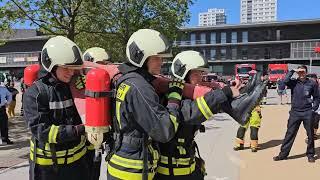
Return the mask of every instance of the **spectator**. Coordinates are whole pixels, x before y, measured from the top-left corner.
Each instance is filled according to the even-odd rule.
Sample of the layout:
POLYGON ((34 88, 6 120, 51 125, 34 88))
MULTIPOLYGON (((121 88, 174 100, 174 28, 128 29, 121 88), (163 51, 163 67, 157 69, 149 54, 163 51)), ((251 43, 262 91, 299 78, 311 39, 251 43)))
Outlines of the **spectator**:
POLYGON ((14 117, 15 117, 15 113, 16 99, 16 95, 20 92, 15 88, 14 87, 14 82, 11 82, 9 87, 8 88, 9 92, 11 92, 12 96, 12 100, 10 104, 9 105, 8 110, 8 114, 9 118, 14 117))
POLYGON ((9 140, 8 131, 8 117, 6 111, 6 106, 9 105, 12 99, 12 95, 11 94, 7 89, 4 84, 4 80, 5 80, 4 76, 1 76, 0 74, 0 127, 2 142, 4 142, 8 144, 13 144, 13 142, 9 140))
POLYGON ((284 82, 284 80, 280 79, 278 79, 277 82, 277 92, 280 97, 281 104, 283 104, 283 98, 281 97, 285 96, 287 100, 287 104, 288 102, 288 100, 286 90, 286 86, 284 82))
POLYGON ((314 111, 318 110, 319 104, 319 97, 318 86, 315 82, 311 80, 306 77, 307 71, 307 67, 303 65, 298 67, 298 69, 288 72, 284 80, 285 84, 291 89, 291 94, 292 104, 291 109, 289 113, 289 117, 286 134, 281 147, 281 150, 278 156, 274 157, 274 161, 278 161, 282 160, 287 159, 299 129, 301 123, 303 122, 304 128, 306 129, 308 138, 307 146, 307 150, 306 154, 308 158, 308 162, 313 163, 315 162, 315 158, 314 137, 314 111), (292 79, 292 77, 295 72, 299 75, 297 79, 292 79))

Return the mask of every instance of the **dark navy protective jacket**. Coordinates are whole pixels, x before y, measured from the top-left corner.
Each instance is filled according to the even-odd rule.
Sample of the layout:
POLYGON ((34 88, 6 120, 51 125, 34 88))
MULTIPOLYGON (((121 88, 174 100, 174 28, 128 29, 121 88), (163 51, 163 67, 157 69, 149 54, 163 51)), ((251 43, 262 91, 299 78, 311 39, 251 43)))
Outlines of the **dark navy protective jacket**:
POLYGON ((291 89, 291 95, 292 103, 291 110, 301 112, 311 110, 317 110, 319 106, 319 94, 318 85, 314 81, 307 78, 303 81, 299 79, 293 79, 291 78, 294 73, 294 70, 291 70, 286 76, 284 81, 287 86, 291 89))

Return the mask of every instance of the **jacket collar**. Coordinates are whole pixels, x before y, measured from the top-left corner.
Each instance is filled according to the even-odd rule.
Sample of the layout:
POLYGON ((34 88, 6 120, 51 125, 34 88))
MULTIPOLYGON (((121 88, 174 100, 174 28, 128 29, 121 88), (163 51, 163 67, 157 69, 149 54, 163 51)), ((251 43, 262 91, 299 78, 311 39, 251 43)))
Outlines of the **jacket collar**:
POLYGON ((126 73, 134 72, 140 75, 147 81, 150 83, 154 80, 156 79, 156 77, 149 73, 146 69, 142 68, 139 68, 132 65, 128 63, 125 63, 123 64, 118 67, 119 71, 123 74, 128 74, 126 73))

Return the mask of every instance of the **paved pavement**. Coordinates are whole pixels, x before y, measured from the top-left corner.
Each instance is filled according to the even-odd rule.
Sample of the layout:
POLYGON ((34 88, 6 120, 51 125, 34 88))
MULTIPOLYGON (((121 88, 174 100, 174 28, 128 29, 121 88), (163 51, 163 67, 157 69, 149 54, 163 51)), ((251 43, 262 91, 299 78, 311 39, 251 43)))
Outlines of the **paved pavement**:
MULTIPOLYGON (((232 150, 234 139, 238 125, 226 115, 220 115, 214 118, 215 120, 209 121, 205 123, 206 129, 206 133, 199 133, 196 138, 198 144, 201 152, 201 156, 206 160, 206 164, 208 175, 205 179, 209 180, 251 180, 260 179, 258 180, 283 179, 297 180, 304 179, 315 179, 320 177, 318 160, 315 164, 308 164, 304 155, 306 145, 304 142, 305 134, 305 130, 300 131, 298 135, 289 160, 281 162, 273 162, 272 157, 278 153, 286 128, 286 124, 288 116, 289 105, 277 105, 280 104, 275 91, 271 90, 268 94, 268 102, 263 109, 263 118, 262 127, 259 133, 261 150, 256 153, 252 153, 249 149, 244 151, 236 152, 232 150)), ((19 126, 19 120, 13 120, 13 124, 20 128, 10 130, 10 134, 13 135, 13 130, 17 133, 24 134, 23 138, 19 140, 14 147, 6 146, 0 146, 0 164, 6 164, 8 159, 14 163, 7 163, 4 169, 0 169, 0 180, 12 179, 27 180, 28 178, 27 148, 24 138, 28 137, 27 133, 27 129, 22 127, 22 122, 19 126), (8 168, 11 164, 16 166, 8 168)), ((101 179, 106 179, 105 174, 105 163, 102 163, 101 179)), ((317 140, 316 145, 317 154, 320 154, 320 144, 317 140)), ((249 146, 249 139, 247 139, 247 146, 249 146)), ((19 136, 13 138, 19 138, 19 136)))

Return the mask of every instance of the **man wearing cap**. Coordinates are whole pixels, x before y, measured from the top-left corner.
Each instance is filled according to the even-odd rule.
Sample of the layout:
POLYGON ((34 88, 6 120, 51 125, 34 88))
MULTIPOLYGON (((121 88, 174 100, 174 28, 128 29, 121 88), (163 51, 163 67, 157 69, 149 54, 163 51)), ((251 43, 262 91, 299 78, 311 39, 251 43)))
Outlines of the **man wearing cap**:
POLYGON ((303 65, 296 69, 289 72, 286 76, 284 80, 285 84, 291 89, 292 98, 291 96, 292 102, 291 110, 289 113, 289 117, 286 134, 281 147, 281 150, 278 156, 274 157, 274 161, 278 161, 283 160, 287 158, 291 149, 300 126, 302 121, 305 129, 306 129, 308 138, 306 154, 309 162, 314 163, 315 161, 314 155, 315 155, 314 143, 313 134, 313 112, 318 109, 319 105, 319 96, 318 87, 316 83, 306 77, 307 71, 307 67, 303 65), (292 79, 292 75, 296 72, 298 75, 298 79, 292 79))

